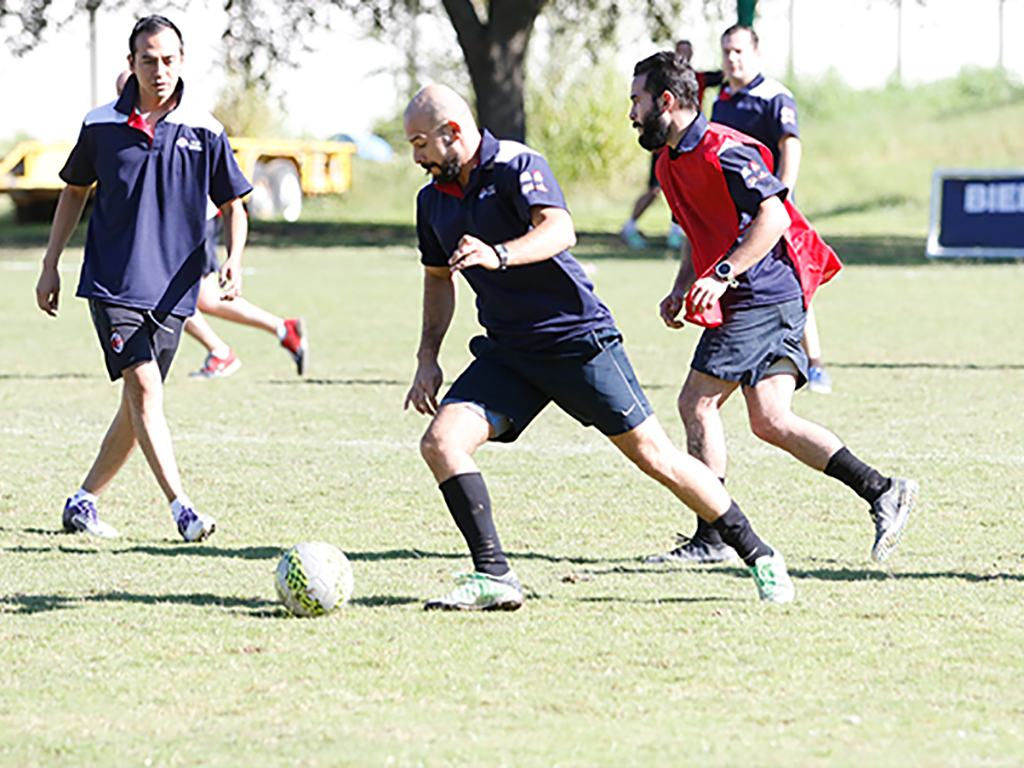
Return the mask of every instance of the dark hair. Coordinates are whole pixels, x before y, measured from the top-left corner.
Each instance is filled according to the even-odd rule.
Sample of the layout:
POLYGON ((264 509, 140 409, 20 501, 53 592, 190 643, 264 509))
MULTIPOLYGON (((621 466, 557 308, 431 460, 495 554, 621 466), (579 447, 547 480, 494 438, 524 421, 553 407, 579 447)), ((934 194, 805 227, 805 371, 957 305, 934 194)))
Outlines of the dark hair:
POLYGON ((150 15, 137 21, 130 35, 129 41, 130 55, 134 58, 136 38, 141 34, 151 34, 156 33, 164 29, 173 29, 179 40, 179 48, 183 53, 183 39, 180 31, 175 24, 165 17, 160 15, 150 15))
POLYGON ((749 33, 752 42, 755 49, 758 49, 759 45, 759 39, 757 34, 753 28, 749 26, 739 24, 735 24, 727 29, 721 36, 720 40, 723 40, 727 37, 737 32, 745 31, 749 33))
POLYGON ((694 109, 700 109, 697 102, 698 84, 696 75, 691 65, 673 51, 661 51, 637 63, 634 68, 633 77, 647 76, 643 88, 655 98, 660 97, 666 90, 685 106, 694 109))

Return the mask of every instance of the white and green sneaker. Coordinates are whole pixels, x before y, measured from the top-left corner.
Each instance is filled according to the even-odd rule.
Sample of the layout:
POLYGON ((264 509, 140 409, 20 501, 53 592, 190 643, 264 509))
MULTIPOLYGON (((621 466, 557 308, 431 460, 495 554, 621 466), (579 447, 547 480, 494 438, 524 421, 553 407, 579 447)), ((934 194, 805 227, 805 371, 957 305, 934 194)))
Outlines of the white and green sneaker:
POLYGON ((788 573, 784 559, 780 552, 772 547, 773 554, 761 556, 750 569, 757 585, 761 600, 777 603, 785 603, 792 602, 795 597, 795 589, 788 573))
POLYGON ((454 574, 459 583, 458 587, 444 596, 428 601, 424 606, 425 610, 499 610, 514 611, 521 607, 524 599, 520 583, 513 570, 500 577, 478 572, 454 574))

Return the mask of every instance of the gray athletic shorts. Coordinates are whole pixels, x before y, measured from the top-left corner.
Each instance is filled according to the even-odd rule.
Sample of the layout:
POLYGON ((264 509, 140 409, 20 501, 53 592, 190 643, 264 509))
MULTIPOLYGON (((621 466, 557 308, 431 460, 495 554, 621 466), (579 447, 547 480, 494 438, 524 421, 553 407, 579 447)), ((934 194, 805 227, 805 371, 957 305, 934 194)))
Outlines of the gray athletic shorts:
MULTIPOLYGON (((716 378, 753 387, 763 379, 778 361, 789 359, 796 367, 798 389, 806 383, 809 365, 807 355, 801 344, 807 314, 801 297, 780 304, 736 310, 726 315, 724 322, 718 327, 705 329, 693 357, 690 368, 716 378)), ((772 373, 780 371, 777 365, 772 373)))
POLYGON ((124 370, 139 363, 154 361, 158 364, 162 380, 165 380, 177 349, 184 324, 186 318, 165 313, 118 306, 90 299, 89 304, 92 317, 104 354, 106 366, 112 382, 120 379, 124 370))
POLYGON ((495 441, 513 442, 536 416, 552 401, 584 426, 595 426, 606 436, 628 433, 654 413, 638 383, 623 346, 620 332, 613 328, 587 332, 583 336, 559 343, 541 353, 505 348, 483 335, 473 338, 469 348, 476 358, 454 383, 443 399, 444 404, 465 403, 486 418, 492 427, 495 441))

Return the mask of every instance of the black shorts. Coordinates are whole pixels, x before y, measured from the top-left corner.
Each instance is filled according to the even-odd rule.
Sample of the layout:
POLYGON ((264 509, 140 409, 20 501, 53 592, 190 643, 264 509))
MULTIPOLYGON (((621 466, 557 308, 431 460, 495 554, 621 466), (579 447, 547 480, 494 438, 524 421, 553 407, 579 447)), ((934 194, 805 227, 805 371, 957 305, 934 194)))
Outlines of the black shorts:
POLYGON ((221 218, 218 216, 207 219, 205 230, 205 245, 206 261, 202 273, 203 278, 210 274, 219 271, 220 265, 217 249, 221 227, 221 218))
POLYGON ((184 324, 186 318, 164 313, 113 305, 90 299, 89 304, 92 317, 104 354, 106 365, 111 382, 121 378, 124 370, 139 363, 154 361, 158 364, 162 380, 165 380, 177 349, 184 324))
POLYGON ((613 436, 629 432, 654 413, 638 383, 625 352, 619 332, 613 328, 591 331, 580 337, 562 342, 543 352, 528 352, 504 347, 482 335, 471 340, 470 349, 476 359, 458 378, 444 397, 443 403, 466 403, 484 415, 494 428, 494 441, 513 442, 539 413, 552 401, 584 426, 596 426, 604 435, 613 436))
POLYGON ((802 298, 797 298, 780 304, 736 310, 726 314, 724 322, 720 326, 705 329, 694 354, 690 368, 719 379, 754 386, 763 378, 770 367, 779 360, 787 358, 794 363, 798 372, 797 387, 801 387, 807 380, 808 358, 801 344, 806 317, 802 298))

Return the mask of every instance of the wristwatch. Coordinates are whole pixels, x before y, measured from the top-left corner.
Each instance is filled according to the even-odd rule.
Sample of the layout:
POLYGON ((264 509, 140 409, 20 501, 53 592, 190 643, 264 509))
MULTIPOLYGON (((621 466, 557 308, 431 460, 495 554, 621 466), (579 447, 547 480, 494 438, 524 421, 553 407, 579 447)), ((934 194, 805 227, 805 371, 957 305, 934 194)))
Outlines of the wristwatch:
POLYGON ((498 271, 506 271, 508 266, 508 255, 507 248, 502 244, 498 244, 493 247, 499 259, 499 264, 498 271))
POLYGON ((722 282, 728 283, 730 287, 735 287, 738 283, 734 273, 733 265, 725 259, 715 265, 713 272, 715 278, 722 282))

